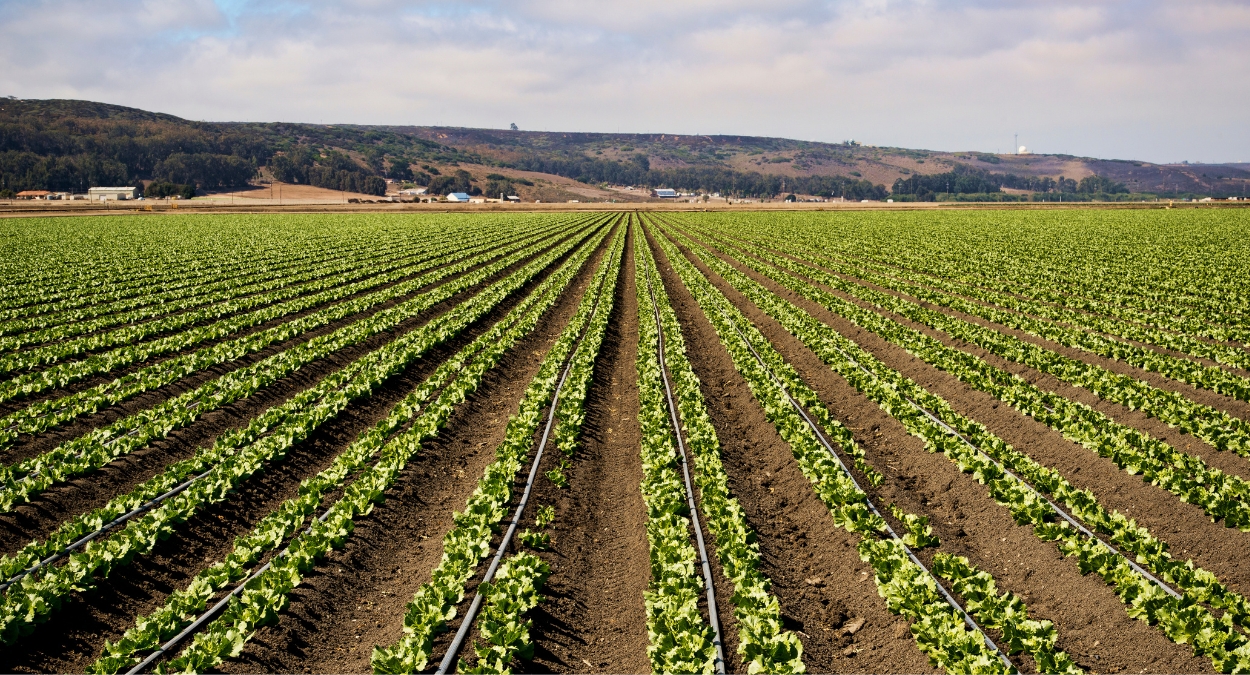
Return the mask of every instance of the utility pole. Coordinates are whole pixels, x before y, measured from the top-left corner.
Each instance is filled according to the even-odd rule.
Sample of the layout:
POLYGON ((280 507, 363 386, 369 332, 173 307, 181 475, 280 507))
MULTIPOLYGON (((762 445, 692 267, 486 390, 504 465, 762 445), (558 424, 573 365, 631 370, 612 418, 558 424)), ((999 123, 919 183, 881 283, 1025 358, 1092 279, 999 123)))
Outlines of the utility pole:
POLYGON ((1018 137, 1018 133, 1013 135, 1013 149, 1014 153, 1018 155, 1019 153, 1018 137))

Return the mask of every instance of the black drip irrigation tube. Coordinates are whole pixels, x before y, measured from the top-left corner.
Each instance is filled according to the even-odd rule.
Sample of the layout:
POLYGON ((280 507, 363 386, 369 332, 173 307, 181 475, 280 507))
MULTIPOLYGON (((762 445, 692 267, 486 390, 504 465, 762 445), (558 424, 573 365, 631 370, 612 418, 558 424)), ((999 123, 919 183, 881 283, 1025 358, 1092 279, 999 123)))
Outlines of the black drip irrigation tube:
POLYGON ((665 345, 663 327, 652 283, 650 267, 647 268, 647 284, 652 303, 657 332, 657 350, 661 376, 664 386, 670 420, 673 427, 680 458, 691 517, 692 525, 696 538, 709 608, 709 616, 714 635, 715 658, 714 665, 717 673, 725 673, 724 643, 721 630, 712 574, 698 515, 698 511, 694 495, 685 445, 683 439, 676 406, 673 398, 665 356, 665 345))
POLYGON ((582 332, 570 352, 552 397, 544 430, 535 454, 523 493, 509 525, 497 549, 496 554, 482 579, 454 637, 436 671, 436 675, 444 675, 449 672, 470 630, 483 601, 480 589, 481 584, 488 583, 492 580, 506 553, 528 502, 546 445, 554 428, 555 416, 561 392, 573 365, 574 358, 597 312, 608 276, 605 275, 596 294, 596 299, 582 332))
POLYGON ((950 606, 960 614, 968 628, 982 636, 988 647, 1010 671, 1017 670, 1007 656, 964 609, 947 589, 937 579, 904 542, 885 519, 833 447, 819 427, 800 404, 791 396, 780 379, 762 358, 722 305, 718 308, 731 325, 762 368, 770 377, 785 397, 788 403, 793 407, 859 492, 865 495, 865 502, 872 512, 885 523, 886 531, 903 549, 911 561, 918 566, 934 580, 936 587, 950 606))
MULTIPOLYGON (((928 410, 909 397, 902 396, 908 403, 932 422, 992 463, 1006 474, 1011 476, 1038 498, 1046 502, 1052 510, 1056 514, 1082 534, 1100 544, 1108 550, 1122 558, 1135 571, 1148 579, 1173 598, 1180 599, 1183 595, 1143 568, 1134 560, 1102 539, 1040 492, 1030 483, 1019 476, 928 410)), ((850 363, 878 382, 879 378, 840 348, 835 346, 839 353, 850 363)))
MULTIPOLYGON (((79 538, 50 556, 11 577, 0 585, 0 592, 4 592, 22 578, 60 559, 91 542, 110 530, 150 511, 160 504, 184 491, 196 482, 208 476, 226 457, 205 471, 192 477, 96 529, 92 532, 79 538)), ((346 388, 351 382, 350 378, 337 392, 346 388)), ((116 441, 124 437, 117 437, 108 442, 116 441)), ((251 445, 260 440, 258 439, 247 445, 251 445)))
MULTIPOLYGON (((165 643, 134 668, 127 672, 127 675, 138 675, 158 660, 163 655, 168 653, 186 638, 209 622, 218 613, 225 608, 230 600, 244 591, 248 583, 262 574, 272 566, 274 560, 289 553, 290 544, 276 555, 262 567, 237 586, 178 634, 165 643)), ((317 519, 320 523, 325 521, 331 513, 330 508, 317 519)), ((508 328, 514 326, 526 315, 522 314, 515 319, 508 328)), ((188 481, 185 485, 201 478, 209 472, 204 473, 188 481)), ((311 524, 302 534, 307 534, 313 530, 311 524)), ((533 477, 532 471, 530 480, 532 484, 533 477)), ((436 399, 432 394, 429 399, 436 399)), ((466 366, 470 362, 466 358, 466 366)), ((179 487, 184 490, 184 485, 179 487)))
MULTIPOLYGON (((219 612, 227 606, 231 599, 242 593, 249 583, 271 568, 274 560, 289 554, 289 545, 262 567, 237 586, 178 634, 165 643, 127 673, 127 675, 138 675, 142 673, 163 656, 173 650, 179 643, 213 619, 219 612)), ((323 523, 332 512, 332 508, 327 510, 316 520, 323 523)), ((314 525, 310 525, 304 532, 304 535, 312 531, 314 525)))

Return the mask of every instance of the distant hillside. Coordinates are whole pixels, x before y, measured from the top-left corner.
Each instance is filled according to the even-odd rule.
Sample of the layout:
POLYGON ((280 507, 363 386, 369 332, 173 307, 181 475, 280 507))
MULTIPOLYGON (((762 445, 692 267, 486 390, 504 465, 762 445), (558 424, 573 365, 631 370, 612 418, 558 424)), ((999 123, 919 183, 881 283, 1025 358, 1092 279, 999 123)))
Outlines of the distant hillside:
POLYGON ((432 127, 195 122, 164 114, 87 101, 0 99, 0 192, 40 189, 77 192, 96 185, 140 184, 154 191, 187 187, 210 191, 267 179, 382 195, 386 177, 428 186, 432 192, 520 193, 547 199, 579 196, 592 199, 626 197, 624 192, 599 190, 596 185, 631 185, 763 197, 793 193, 854 199, 894 197, 899 199, 976 198, 1127 198, 1129 193, 1168 196, 1243 196, 1250 186, 1250 165, 1167 165, 1055 155, 999 155, 973 152, 957 153, 743 136, 571 133, 432 127))

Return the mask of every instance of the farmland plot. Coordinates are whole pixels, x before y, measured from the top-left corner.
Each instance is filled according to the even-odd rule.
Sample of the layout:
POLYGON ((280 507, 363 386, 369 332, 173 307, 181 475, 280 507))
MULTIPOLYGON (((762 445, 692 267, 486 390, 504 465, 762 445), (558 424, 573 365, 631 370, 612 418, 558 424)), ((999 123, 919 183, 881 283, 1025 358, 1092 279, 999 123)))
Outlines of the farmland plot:
POLYGON ((0 340, 0 667, 13 672, 234 672, 1250 672, 1250 257, 1239 212, 981 212, 961 213, 630 213, 151 217, 26 221, 5 227, 0 340))

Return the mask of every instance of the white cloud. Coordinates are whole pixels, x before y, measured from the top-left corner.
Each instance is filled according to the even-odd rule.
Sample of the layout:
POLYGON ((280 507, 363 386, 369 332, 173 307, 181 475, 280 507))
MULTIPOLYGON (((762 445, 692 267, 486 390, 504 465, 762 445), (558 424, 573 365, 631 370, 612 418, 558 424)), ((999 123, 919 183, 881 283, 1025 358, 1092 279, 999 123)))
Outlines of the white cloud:
POLYGON ((1156 160, 1228 161, 1250 158, 1250 134, 1244 122, 1250 91, 1250 6, 1234 0, 1059 2, 901 0, 728 2, 521 0, 514 2, 402 2, 398 0, 341 0, 315 3, 187 0, 155 2, 43 0, 0 2, 0 95, 97 99, 200 119, 456 125, 581 130, 774 135, 834 141, 852 137, 871 143, 947 149, 1008 150, 1013 132, 1037 151, 1156 160))

